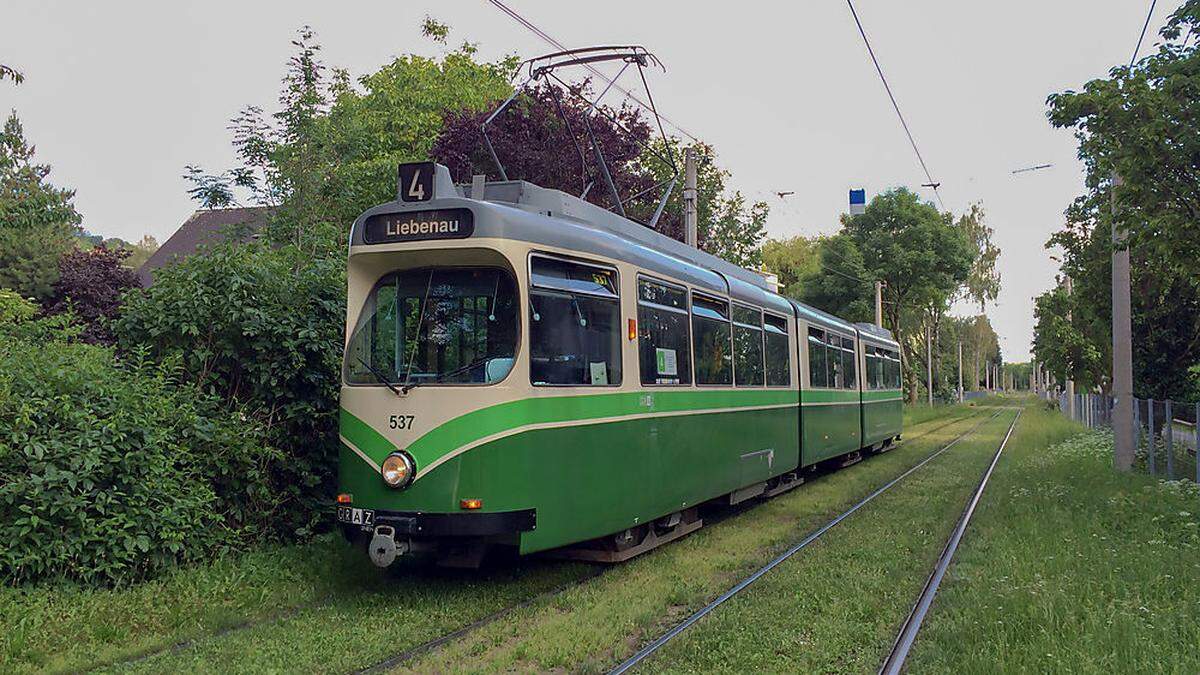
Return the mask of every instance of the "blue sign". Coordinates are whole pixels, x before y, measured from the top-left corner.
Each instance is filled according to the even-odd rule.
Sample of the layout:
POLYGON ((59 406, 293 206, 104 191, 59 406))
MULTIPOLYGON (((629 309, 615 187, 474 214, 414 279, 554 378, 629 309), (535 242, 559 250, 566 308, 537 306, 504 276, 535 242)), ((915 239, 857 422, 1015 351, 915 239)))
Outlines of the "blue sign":
POLYGON ((850 214, 857 215, 864 213, 866 201, 865 196, 865 189, 851 189, 849 192, 849 198, 850 214))

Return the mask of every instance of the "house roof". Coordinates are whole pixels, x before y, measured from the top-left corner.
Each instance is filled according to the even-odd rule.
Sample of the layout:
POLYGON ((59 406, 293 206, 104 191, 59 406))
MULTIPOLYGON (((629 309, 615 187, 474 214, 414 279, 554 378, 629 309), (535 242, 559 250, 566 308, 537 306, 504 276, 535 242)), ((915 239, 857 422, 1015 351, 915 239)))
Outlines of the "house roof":
POLYGON ((271 207, 239 207, 233 208, 199 210, 194 213, 180 226, 176 232, 156 250, 136 272, 143 287, 148 286, 153 282, 153 272, 159 268, 175 263, 195 253, 202 245, 212 245, 225 240, 231 230, 238 226, 244 226, 244 231, 240 239, 246 241, 256 238, 272 213, 271 207))

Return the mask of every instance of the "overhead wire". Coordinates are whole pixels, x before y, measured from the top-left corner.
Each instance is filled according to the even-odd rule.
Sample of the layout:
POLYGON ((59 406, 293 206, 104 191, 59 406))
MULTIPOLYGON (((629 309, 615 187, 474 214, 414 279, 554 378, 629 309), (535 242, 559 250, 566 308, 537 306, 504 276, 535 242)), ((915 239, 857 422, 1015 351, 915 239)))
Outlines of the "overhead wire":
POLYGON ((925 175, 941 209, 945 210, 938 188, 938 182, 934 180, 922 155, 907 122, 904 117, 893 92, 883 72, 879 61, 871 45, 861 21, 851 0, 846 1, 872 61, 912 148, 925 175))
POLYGON ((1146 18, 1129 63, 1129 68, 1132 68, 1136 60, 1149 25, 1153 15, 1157 0, 1152 0, 1146 18))

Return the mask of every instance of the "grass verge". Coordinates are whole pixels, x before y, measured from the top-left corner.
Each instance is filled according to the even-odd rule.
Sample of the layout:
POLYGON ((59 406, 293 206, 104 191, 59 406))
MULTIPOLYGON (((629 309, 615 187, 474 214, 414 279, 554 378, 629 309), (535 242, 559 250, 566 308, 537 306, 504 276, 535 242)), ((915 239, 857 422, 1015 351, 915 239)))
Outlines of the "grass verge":
POLYGON ((910 658, 912 673, 1058 672, 1089 673, 1200 673, 1200 490, 1194 483, 1157 481, 1144 475, 1118 473, 1112 469, 1112 439, 1105 432, 1085 432, 1053 413, 1041 413, 1040 442, 1016 444, 997 468, 986 498, 977 513, 910 658))
POLYGON ((980 427, 977 432, 878 498, 809 547, 788 560, 672 642, 642 666, 644 672, 870 672, 878 667, 925 581, 947 537, 1016 412, 1007 411, 980 427))
MULTIPOLYGON (((590 573, 590 568, 579 564, 534 560, 482 574, 401 569, 384 575, 332 534, 303 545, 269 547, 202 566, 188 567, 156 580, 131 587, 108 589, 84 589, 65 584, 0 589, 0 672, 73 671, 107 667, 149 653, 151 657, 135 663, 121 663, 119 669, 158 670, 192 667, 208 670, 281 669, 337 670, 361 667, 590 573)), ((689 556, 699 552, 708 559, 709 572, 723 578, 759 563, 806 524, 857 498, 926 454, 936 444, 965 428, 963 423, 937 428, 974 412, 965 408, 918 409, 906 414, 906 442, 900 449, 820 480, 723 523, 727 534, 690 544, 703 531, 654 554, 655 560, 674 547, 689 547, 669 557, 677 567, 651 575, 660 587, 678 579, 682 585, 666 594, 671 601, 659 608, 672 613, 698 599, 710 585, 687 574, 689 556), (725 562, 704 547, 737 548, 739 553, 725 562), (747 520, 741 536, 729 536, 742 518, 747 520)), ((650 610, 641 616, 640 626, 659 619, 650 610)), ((651 570, 658 564, 647 560, 635 564, 651 570)))

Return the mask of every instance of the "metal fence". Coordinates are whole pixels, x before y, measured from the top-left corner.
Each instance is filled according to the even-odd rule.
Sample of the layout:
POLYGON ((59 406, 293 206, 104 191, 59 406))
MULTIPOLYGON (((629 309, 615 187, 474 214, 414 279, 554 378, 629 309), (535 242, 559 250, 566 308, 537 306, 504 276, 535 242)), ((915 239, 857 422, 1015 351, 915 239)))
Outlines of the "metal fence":
MULTIPOLYGON (((1134 398, 1134 432, 1137 451, 1136 466, 1150 474, 1172 480, 1188 478, 1200 483, 1200 464, 1197 460, 1197 449, 1200 445, 1200 403, 1134 398)), ((1063 393, 1057 396, 1059 410, 1090 428, 1111 427, 1115 398, 1104 394, 1075 394, 1073 402, 1063 393)))

